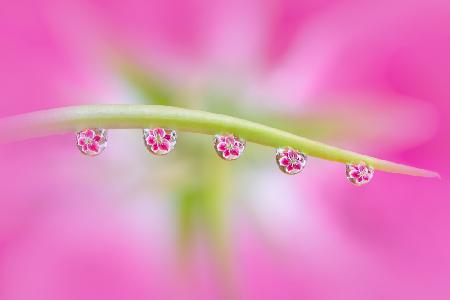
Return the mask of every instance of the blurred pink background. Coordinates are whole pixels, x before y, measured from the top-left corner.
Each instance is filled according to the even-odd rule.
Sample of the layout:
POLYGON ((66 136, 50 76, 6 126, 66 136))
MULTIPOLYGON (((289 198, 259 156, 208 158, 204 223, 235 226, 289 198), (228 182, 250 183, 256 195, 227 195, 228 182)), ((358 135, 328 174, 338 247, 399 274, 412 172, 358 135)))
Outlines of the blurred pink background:
POLYGON ((273 150, 250 144, 245 155, 235 163, 227 164, 215 158, 209 137, 180 133, 176 153, 161 159, 150 157, 143 146, 138 130, 111 131, 108 149, 96 159, 84 158, 76 151, 73 134, 30 140, 0 147, 0 300, 37 299, 435 299, 450 299, 450 165, 446 154, 450 153, 450 2, 443 0, 318 1, 308 0, 203 0, 51 1, 2 1, 0 8, 0 117, 58 106, 94 103, 159 103, 226 113, 277 125, 315 139, 390 160, 439 171, 442 181, 377 172, 371 184, 358 189, 346 182, 343 165, 311 158, 303 174, 291 178, 278 172, 273 162, 273 150))

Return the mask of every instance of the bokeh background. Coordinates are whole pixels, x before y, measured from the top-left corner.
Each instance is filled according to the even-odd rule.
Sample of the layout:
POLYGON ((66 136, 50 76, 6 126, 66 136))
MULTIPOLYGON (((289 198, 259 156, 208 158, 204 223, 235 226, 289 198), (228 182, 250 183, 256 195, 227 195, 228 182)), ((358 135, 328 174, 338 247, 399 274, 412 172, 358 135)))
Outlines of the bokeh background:
POLYGON ((139 103, 172 105, 234 115, 291 131, 314 139, 391 160, 439 171, 443 180, 426 179, 378 172, 370 184, 357 189, 346 181, 343 165, 311 158, 303 174, 289 177, 276 170, 274 150, 250 143, 241 160, 229 163, 216 158, 209 136, 180 133, 175 152, 161 159, 146 152, 139 130, 111 130, 108 149, 96 159, 84 157, 76 149, 73 134, 36 139, 0 146, 0 300, 39 299, 353 299, 450 299, 450 165, 447 157, 450 152, 450 3, 446 0, 217 0, 5 1, 0 2, 0 117, 58 106, 97 103, 139 103))

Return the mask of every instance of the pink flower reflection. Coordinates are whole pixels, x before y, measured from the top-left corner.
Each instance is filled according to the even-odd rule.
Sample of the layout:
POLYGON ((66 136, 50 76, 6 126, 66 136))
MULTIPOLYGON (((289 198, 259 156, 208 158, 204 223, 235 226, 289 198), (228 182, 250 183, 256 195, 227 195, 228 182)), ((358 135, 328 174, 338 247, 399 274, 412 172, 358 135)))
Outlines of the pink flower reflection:
POLYGON ((106 131, 103 129, 86 129, 77 133, 77 145, 81 152, 85 154, 94 156, 99 154, 103 151, 106 146, 107 140, 106 135, 106 131))
POLYGON ((276 160, 281 170, 285 173, 292 175, 300 173, 304 168, 306 164, 306 156, 298 151, 288 147, 286 148, 282 148, 277 150, 276 160))
POLYGON ((346 167, 346 171, 347 177, 349 181, 356 185, 362 185, 368 183, 372 178, 374 173, 374 169, 364 163, 359 163, 361 164, 347 164, 346 167))
POLYGON ((234 160, 239 158, 245 149, 245 142, 242 140, 232 135, 217 135, 215 138, 215 147, 216 151, 220 157, 226 160, 234 160))
POLYGON ((176 142, 176 131, 168 129, 165 130, 161 128, 156 128, 154 129, 144 129, 144 139, 147 147, 153 154, 157 154, 164 155, 168 153, 174 149, 176 142))

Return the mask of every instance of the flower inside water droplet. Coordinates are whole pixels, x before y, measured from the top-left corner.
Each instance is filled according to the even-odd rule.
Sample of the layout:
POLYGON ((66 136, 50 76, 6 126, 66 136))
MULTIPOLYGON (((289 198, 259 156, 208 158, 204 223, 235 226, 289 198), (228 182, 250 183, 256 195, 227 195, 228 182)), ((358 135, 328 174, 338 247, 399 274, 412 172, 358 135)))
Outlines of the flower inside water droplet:
POLYGON ((95 156, 101 154, 107 146, 107 132, 105 129, 97 128, 91 128, 89 129, 85 129, 78 132, 76 136, 77 140, 77 146, 80 151, 84 154, 90 156, 95 156))
POLYGON ((370 182, 373 177, 374 173, 374 169, 366 164, 367 163, 361 162, 363 163, 355 164, 347 164, 346 167, 346 175, 348 179, 351 183, 355 185, 360 186, 369 182, 370 182))
POLYGON ((276 152, 276 162, 280 170, 284 173, 290 175, 294 175, 299 173, 303 170, 306 165, 307 157, 301 152, 290 147, 283 148, 278 148, 276 152))
POLYGON ((177 135, 175 130, 170 129, 156 128, 150 129, 144 129, 143 134, 144 142, 146 146, 150 153, 157 155, 165 155, 172 151, 175 148, 177 135))
POLYGON ((214 147, 216 152, 222 159, 229 160, 235 160, 239 158, 242 154, 245 149, 246 144, 245 140, 239 138, 231 134, 227 134, 225 135, 216 135, 214 138, 214 147))

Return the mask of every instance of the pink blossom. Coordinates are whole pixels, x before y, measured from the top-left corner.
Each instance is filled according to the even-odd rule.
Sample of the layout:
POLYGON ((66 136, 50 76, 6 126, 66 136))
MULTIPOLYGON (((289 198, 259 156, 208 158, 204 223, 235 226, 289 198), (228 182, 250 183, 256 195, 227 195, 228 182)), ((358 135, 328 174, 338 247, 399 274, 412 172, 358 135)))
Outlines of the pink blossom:
POLYGON ((77 133, 77 145, 81 152, 88 155, 97 155, 102 152, 106 145, 106 138, 103 129, 86 129, 77 133))
POLYGON ((289 147, 277 150, 277 155, 276 157, 277 163, 283 172, 292 175, 297 174, 303 170, 306 164, 306 156, 300 152, 289 147))
POLYGON ((227 160, 234 160, 240 157, 245 148, 245 142, 242 140, 232 135, 225 135, 221 136, 215 136, 215 147, 218 154, 223 158, 227 160))
POLYGON ((368 183, 372 178, 374 173, 374 169, 364 163, 359 163, 361 164, 349 164, 346 166, 346 170, 347 178, 354 184, 358 185, 362 185, 368 183))
POLYGON ((144 129, 144 137, 147 147, 152 153, 164 155, 172 151, 176 143, 176 135, 175 131, 168 129, 165 130, 161 128, 156 128, 154 129, 144 129))

